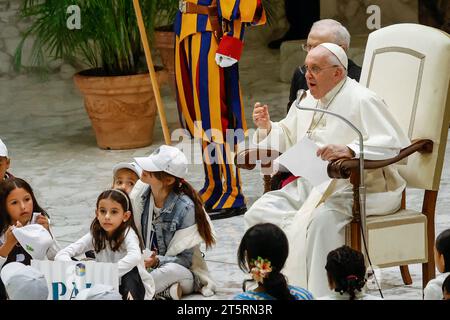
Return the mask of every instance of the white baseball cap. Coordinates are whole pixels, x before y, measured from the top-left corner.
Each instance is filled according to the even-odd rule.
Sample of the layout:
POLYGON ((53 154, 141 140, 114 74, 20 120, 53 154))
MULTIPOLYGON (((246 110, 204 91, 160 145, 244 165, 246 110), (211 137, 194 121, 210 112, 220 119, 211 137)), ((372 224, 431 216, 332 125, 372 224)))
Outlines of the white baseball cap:
POLYGON ((318 46, 321 46, 327 49, 336 56, 345 69, 349 68, 348 67, 348 58, 346 54, 344 49, 338 45, 337 45, 333 43, 322 43, 318 46))
POLYGON ((185 178, 187 174, 188 169, 187 167, 188 161, 186 157, 182 151, 175 147, 163 145, 156 149, 149 157, 142 157, 134 158, 136 162, 143 170, 151 172, 163 171, 172 175, 179 178, 185 178))
POLYGON ((125 162, 120 162, 113 167, 113 174, 115 175, 118 170, 123 169, 127 169, 131 170, 136 173, 138 177, 140 177, 142 173, 142 169, 134 162, 129 163, 125 162))
POLYGON ((48 250, 53 242, 52 236, 50 234, 42 225, 38 224, 29 224, 22 227, 12 229, 12 231, 17 240, 25 250, 31 255, 33 259, 41 260, 45 259, 48 250))
POLYGON ((8 157, 8 151, 6 146, 0 138, 0 157, 8 157))
POLYGON ((89 288, 81 290, 75 298, 75 300, 122 300, 121 294, 111 286, 107 285, 99 284, 94 284, 89 288))
POLYGON ((10 300, 47 300, 49 291, 48 290, 47 282, 43 273, 36 269, 18 262, 12 262, 5 265, 1 270, 1 278, 4 284, 7 293, 10 300))

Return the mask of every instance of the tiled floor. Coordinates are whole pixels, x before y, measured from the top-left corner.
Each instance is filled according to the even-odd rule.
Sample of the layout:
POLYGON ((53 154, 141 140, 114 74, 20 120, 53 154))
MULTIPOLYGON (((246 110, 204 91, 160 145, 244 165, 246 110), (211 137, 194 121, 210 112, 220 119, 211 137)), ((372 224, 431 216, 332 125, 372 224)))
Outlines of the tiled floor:
MULTIPOLYGON (((13 78, 0 78, 0 137, 7 143, 12 159, 12 173, 29 181, 36 192, 38 200, 51 216, 54 233, 63 247, 86 233, 94 213, 95 199, 102 190, 111 186, 112 165, 120 161, 129 161, 132 157, 147 155, 163 141, 161 128, 158 122, 155 131, 155 141, 152 146, 134 150, 113 151, 101 150, 96 147, 95 138, 81 98, 71 80, 61 80, 55 75, 45 82, 35 77, 21 75, 13 78)), ((272 119, 281 119, 285 113, 289 85, 278 81, 279 67, 279 51, 268 50, 258 39, 258 35, 254 34, 246 45, 240 67, 240 75, 247 118, 252 128, 250 117, 253 104, 258 100, 269 104, 272 119)), ((236 250, 244 229, 242 216, 214 222, 218 236, 218 245, 206 254, 208 265, 220 286, 214 299, 227 299, 240 291, 244 275, 236 266, 236 250)), ((389 299, 419 299, 421 295, 421 270, 419 265, 413 265, 411 271, 414 283, 410 286, 404 286, 397 268, 382 269, 380 278, 385 297, 389 299)), ((449 203, 448 199, 450 178, 449 167, 449 155, 447 154, 438 201, 436 217, 437 233, 450 226, 449 203)), ((243 187, 250 206, 262 193, 261 175, 256 171, 242 172, 243 187)), ((171 128, 175 128, 177 121, 176 107, 169 88, 163 87, 162 92, 171 128)), ((190 168, 189 182, 201 187, 203 179, 203 170, 201 164, 192 164, 190 168)), ((421 210, 420 193, 409 191, 408 196, 413 208, 421 210)), ((197 299, 202 297, 195 295, 186 298, 197 299)), ((200 156, 197 149, 195 156, 200 156)))

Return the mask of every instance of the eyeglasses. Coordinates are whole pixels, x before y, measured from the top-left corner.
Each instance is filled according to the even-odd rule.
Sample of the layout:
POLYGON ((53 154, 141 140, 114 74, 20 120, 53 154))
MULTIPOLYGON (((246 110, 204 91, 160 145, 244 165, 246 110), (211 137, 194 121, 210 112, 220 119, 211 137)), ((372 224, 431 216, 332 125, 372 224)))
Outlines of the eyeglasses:
POLYGON ((312 46, 305 43, 301 45, 302 50, 306 52, 308 52, 313 48, 312 46))
POLYGON ((321 71, 332 68, 339 67, 338 65, 335 65, 327 67, 322 68, 317 66, 308 67, 307 65, 304 65, 302 68, 305 74, 309 71, 311 74, 316 75, 320 73, 321 71))

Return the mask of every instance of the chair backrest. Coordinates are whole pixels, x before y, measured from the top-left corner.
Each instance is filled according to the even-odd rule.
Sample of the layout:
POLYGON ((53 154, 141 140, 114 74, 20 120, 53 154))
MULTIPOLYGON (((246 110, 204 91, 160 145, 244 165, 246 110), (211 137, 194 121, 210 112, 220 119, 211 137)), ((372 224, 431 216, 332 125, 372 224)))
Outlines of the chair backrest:
POLYGON ((375 92, 384 99, 389 109, 410 139, 430 139, 434 142, 432 154, 423 155, 416 153, 409 157, 406 165, 399 165, 400 174, 406 179, 409 187, 431 190, 438 190, 442 171, 449 124, 450 106, 449 88, 450 82, 450 39, 449 35, 437 29, 417 24, 395 24, 373 32, 369 36, 366 48, 360 83, 375 92))

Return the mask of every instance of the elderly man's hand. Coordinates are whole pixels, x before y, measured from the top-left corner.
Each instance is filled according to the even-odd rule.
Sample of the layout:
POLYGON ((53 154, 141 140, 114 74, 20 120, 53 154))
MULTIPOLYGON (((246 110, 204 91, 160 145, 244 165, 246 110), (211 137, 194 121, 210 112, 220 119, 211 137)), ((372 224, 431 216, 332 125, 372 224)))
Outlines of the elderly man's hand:
POLYGON ((337 159, 344 158, 352 158, 355 156, 352 150, 346 146, 344 145, 336 145, 330 144, 318 149, 316 154, 321 157, 322 160, 329 161, 333 161, 337 159))
POLYGON ((254 123, 258 128, 259 129, 264 129, 268 131, 268 133, 271 129, 271 125, 270 118, 267 105, 261 105, 261 103, 257 102, 254 107, 253 114, 253 119, 254 123))

